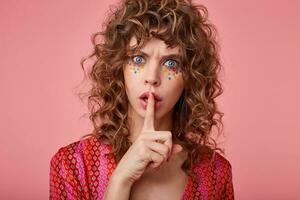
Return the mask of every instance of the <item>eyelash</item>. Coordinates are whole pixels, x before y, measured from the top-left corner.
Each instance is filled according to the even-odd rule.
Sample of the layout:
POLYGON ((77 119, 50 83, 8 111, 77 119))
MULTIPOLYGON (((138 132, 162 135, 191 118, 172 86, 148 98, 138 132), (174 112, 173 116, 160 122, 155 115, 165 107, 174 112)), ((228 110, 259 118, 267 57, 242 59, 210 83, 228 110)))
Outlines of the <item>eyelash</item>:
MULTIPOLYGON (((136 60, 135 62, 134 58, 139 57, 143 59, 144 60, 143 56, 139 55, 134 55, 130 57, 131 59, 134 63, 135 64, 140 65, 143 63, 136 63, 136 60)), ((166 62, 170 61, 174 61, 175 62, 177 67, 179 66, 179 62, 177 60, 171 59, 167 59, 164 63, 163 65, 165 65, 166 62)), ((165 66, 170 67, 168 65, 165 66)))

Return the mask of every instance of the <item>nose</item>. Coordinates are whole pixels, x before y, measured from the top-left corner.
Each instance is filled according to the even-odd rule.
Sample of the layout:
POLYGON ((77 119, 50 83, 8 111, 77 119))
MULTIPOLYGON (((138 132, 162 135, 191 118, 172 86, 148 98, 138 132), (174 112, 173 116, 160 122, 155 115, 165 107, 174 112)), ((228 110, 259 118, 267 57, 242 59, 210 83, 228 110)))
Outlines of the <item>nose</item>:
POLYGON ((146 85, 150 84, 151 85, 157 87, 161 84, 160 73, 160 71, 158 67, 153 66, 149 65, 148 68, 148 70, 146 71, 144 83, 146 85))
POLYGON ((157 80, 151 79, 146 79, 145 81, 145 85, 149 84, 156 87, 160 84, 159 83, 157 80))

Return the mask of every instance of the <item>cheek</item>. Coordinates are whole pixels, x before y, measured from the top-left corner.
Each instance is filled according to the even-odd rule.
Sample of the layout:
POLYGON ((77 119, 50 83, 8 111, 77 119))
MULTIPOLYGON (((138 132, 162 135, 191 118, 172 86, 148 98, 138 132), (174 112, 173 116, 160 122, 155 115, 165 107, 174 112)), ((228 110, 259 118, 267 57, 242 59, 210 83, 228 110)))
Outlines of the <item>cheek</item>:
POLYGON ((172 97, 176 102, 176 99, 180 97, 181 94, 184 89, 184 81, 182 75, 183 74, 178 74, 174 75, 171 76, 175 76, 170 79, 164 78, 164 84, 163 82, 164 90, 165 91, 167 96, 172 97))
POLYGON ((143 66, 141 67, 128 63, 125 67, 124 72, 124 76, 126 80, 127 78, 127 81, 130 81, 136 79, 139 74, 143 71, 143 66))
POLYGON ((176 67, 171 67, 164 65, 161 70, 162 70, 163 74, 166 76, 169 81, 175 80, 177 81, 181 79, 182 79, 182 74, 181 70, 176 67))
POLYGON ((144 70, 145 65, 144 63, 142 64, 137 64, 130 62, 129 61, 127 68, 128 66, 129 72, 133 75, 134 75, 138 74, 144 70))

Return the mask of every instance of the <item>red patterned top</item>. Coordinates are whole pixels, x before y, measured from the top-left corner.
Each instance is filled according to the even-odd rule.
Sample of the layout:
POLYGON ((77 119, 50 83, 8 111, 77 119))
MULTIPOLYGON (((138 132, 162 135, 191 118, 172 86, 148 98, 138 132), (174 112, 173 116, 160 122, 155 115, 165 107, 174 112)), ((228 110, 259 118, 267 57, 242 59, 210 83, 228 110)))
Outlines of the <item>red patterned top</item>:
MULTIPOLYGON (((100 141, 94 137, 89 137, 73 143, 59 149, 51 159, 50 165, 50 199, 102 199, 110 177, 116 166, 115 160, 112 158, 106 157, 105 154, 111 151, 111 146, 100 141)), ((228 160, 216 152, 216 153, 212 161, 210 156, 206 156, 198 163, 194 166, 193 170, 199 178, 199 182, 194 182, 190 176, 182 197, 183 200, 201 199, 205 200, 234 199, 234 193, 233 189, 231 165, 228 160)))

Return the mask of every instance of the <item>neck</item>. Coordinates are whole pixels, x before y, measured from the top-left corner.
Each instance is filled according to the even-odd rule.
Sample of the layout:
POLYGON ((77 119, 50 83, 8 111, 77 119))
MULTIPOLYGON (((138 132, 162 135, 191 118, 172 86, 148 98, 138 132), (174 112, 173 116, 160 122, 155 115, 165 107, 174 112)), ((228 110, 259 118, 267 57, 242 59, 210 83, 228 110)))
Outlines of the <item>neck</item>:
MULTIPOLYGON (((128 111, 128 115, 130 134, 130 141, 133 143, 138 137, 141 133, 144 122, 144 117, 143 117, 139 115, 131 108, 129 108, 128 111)), ((156 118, 154 123, 155 131, 171 131, 172 129, 173 124, 172 117, 172 111, 171 111, 160 118, 156 118)))

